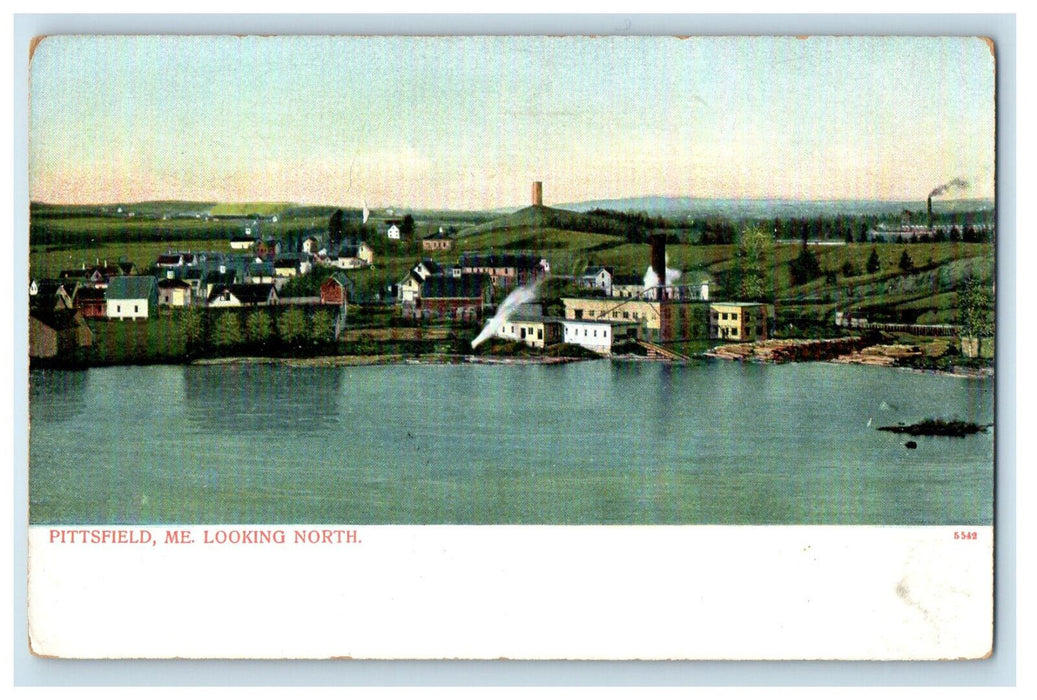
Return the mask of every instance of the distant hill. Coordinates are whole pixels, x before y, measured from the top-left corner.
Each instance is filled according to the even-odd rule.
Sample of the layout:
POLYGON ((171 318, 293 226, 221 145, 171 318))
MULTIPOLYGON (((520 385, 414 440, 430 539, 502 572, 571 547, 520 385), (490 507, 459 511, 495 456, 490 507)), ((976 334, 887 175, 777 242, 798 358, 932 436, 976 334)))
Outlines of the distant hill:
POLYGON ((245 203, 219 203, 212 207, 210 214, 214 216, 267 216, 280 214, 294 205, 287 202, 247 202, 245 203))
POLYGON ((486 233, 522 229, 551 229, 597 233, 611 233, 618 225, 608 217, 595 215, 538 205, 531 205, 509 214, 495 218, 486 223, 464 229, 458 237, 464 237, 486 233))
MULTIPOLYGON (((696 217, 713 216, 736 218, 808 217, 814 216, 889 214, 905 210, 920 211, 926 209, 925 199, 896 201, 884 200, 803 200, 781 199, 722 199, 656 196, 598 200, 556 205, 559 209, 580 212, 601 209, 647 213, 654 216, 679 217, 696 217)), ((994 206, 993 200, 973 198, 952 200, 933 199, 934 210, 938 212, 990 209, 994 206)))

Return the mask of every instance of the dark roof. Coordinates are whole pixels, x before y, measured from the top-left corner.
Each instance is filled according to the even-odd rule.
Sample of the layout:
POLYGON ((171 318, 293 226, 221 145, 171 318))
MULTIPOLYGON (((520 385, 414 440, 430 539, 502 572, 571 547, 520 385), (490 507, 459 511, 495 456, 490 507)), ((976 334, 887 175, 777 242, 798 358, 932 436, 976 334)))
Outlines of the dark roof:
POLYGON ((245 242, 254 243, 257 239, 252 236, 240 235, 236 235, 231 238, 231 243, 240 242, 245 242))
POLYGON ((230 284, 234 282, 236 278, 236 274, 233 269, 229 269, 225 272, 221 272, 217 269, 208 272, 204 278, 206 283, 213 284, 230 284))
POLYGON ((430 273, 434 275, 439 274, 443 271, 443 267, 433 260, 429 259, 422 259, 419 264, 423 265, 430 273))
POLYGON ((463 274, 459 277, 445 276, 430 276, 423 282, 421 296, 425 298, 481 298, 485 287, 489 282, 488 276, 481 274, 463 274))
POLYGON ((253 304, 266 303, 273 288, 272 284, 267 283, 265 284, 232 284, 215 286, 207 299, 210 301, 222 294, 224 290, 228 291, 242 303, 248 305, 253 304))
POLYGON ((643 276, 631 274, 625 275, 613 275, 613 286, 624 285, 639 285, 643 286, 644 282, 643 276))
POLYGON ((102 288, 88 287, 81 287, 76 292, 74 300, 77 305, 84 302, 104 302, 106 290, 102 288))
POLYGON ((156 289, 156 278, 149 276, 118 276, 110 279, 107 291, 107 299, 135 299, 148 298, 156 289))
POLYGON ((354 284, 351 278, 342 271, 335 271, 324 282, 333 281, 341 285, 347 289, 353 289, 354 284))
POLYGON ((157 283, 158 287, 163 288, 190 288, 189 284, 180 279, 174 278, 164 278, 157 283))
POLYGON ((451 240, 450 235, 443 231, 438 231, 434 233, 426 236, 421 240, 451 240))
POLYGON ((467 253, 461 255, 460 264, 465 267, 513 267, 517 269, 531 269, 539 267, 542 259, 540 256, 521 254, 495 254, 467 253))
POLYGON ((49 279, 43 279, 41 280, 36 280, 37 292, 37 297, 52 297, 58 294, 67 282, 49 279))
POLYGON ((168 253, 168 254, 160 254, 156 260, 156 264, 161 265, 173 265, 180 264, 182 259, 183 264, 190 264, 194 262, 195 256, 191 253, 168 253))
POLYGON ((29 315, 50 328, 59 331, 72 329, 84 323, 82 317, 77 309, 41 309, 33 309, 29 315))

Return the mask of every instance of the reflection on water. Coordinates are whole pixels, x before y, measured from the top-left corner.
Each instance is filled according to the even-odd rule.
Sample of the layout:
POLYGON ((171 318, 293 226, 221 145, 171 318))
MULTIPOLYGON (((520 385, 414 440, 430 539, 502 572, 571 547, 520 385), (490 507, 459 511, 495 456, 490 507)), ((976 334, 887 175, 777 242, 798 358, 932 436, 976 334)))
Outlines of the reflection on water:
POLYGON ((767 365, 708 362, 684 366, 600 361, 557 366, 391 366, 294 369, 276 366, 139 367, 93 369, 86 372, 33 371, 31 375, 30 492, 33 523, 114 522, 139 523, 223 522, 456 523, 978 524, 992 522, 993 432, 962 439, 918 438, 918 450, 905 450, 902 437, 874 428, 939 415, 992 423, 993 382, 831 364, 767 365))
POLYGON ((275 436, 295 437, 332 431, 339 423, 337 403, 342 383, 342 372, 313 368, 298 368, 262 365, 228 365, 224 366, 189 366, 181 369, 185 390, 184 403, 185 415, 193 433, 220 433, 247 434, 269 438, 275 436))

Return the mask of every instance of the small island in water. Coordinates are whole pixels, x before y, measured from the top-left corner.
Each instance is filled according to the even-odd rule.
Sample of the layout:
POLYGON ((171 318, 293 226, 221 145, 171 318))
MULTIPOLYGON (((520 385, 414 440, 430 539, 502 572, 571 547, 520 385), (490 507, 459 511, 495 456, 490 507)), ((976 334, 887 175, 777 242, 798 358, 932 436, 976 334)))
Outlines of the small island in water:
POLYGON ((914 436, 945 436, 962 437, 984 431, 993 424, 979 424, 965 421, 930 418, 917 423, 909 425, 884 426, 878 427, 878 430, 896 433, 904 433, 914 436))

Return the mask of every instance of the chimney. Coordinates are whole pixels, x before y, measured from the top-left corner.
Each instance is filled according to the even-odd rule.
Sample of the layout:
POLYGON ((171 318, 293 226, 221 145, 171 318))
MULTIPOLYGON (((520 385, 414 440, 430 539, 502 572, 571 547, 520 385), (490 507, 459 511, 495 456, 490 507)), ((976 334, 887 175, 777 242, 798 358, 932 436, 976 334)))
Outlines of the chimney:
POLYGON ((933 228, 933 221, 932 198, 931 194, 927 199, 928 226, 930 230, 933 228))
MULTIPOLYGON (((652 234, 650 239, 651 243, 651 266, 659 282, 660 288, 666 284, 666 239, 665 234, 652 234)), ((656 298, 662 301, 663 295, 661 288, 656 298)))
POLYGON ((532 205, 537 206, 543 206, 542 195, 542 181, 534 181, 532 184, 532 205))

